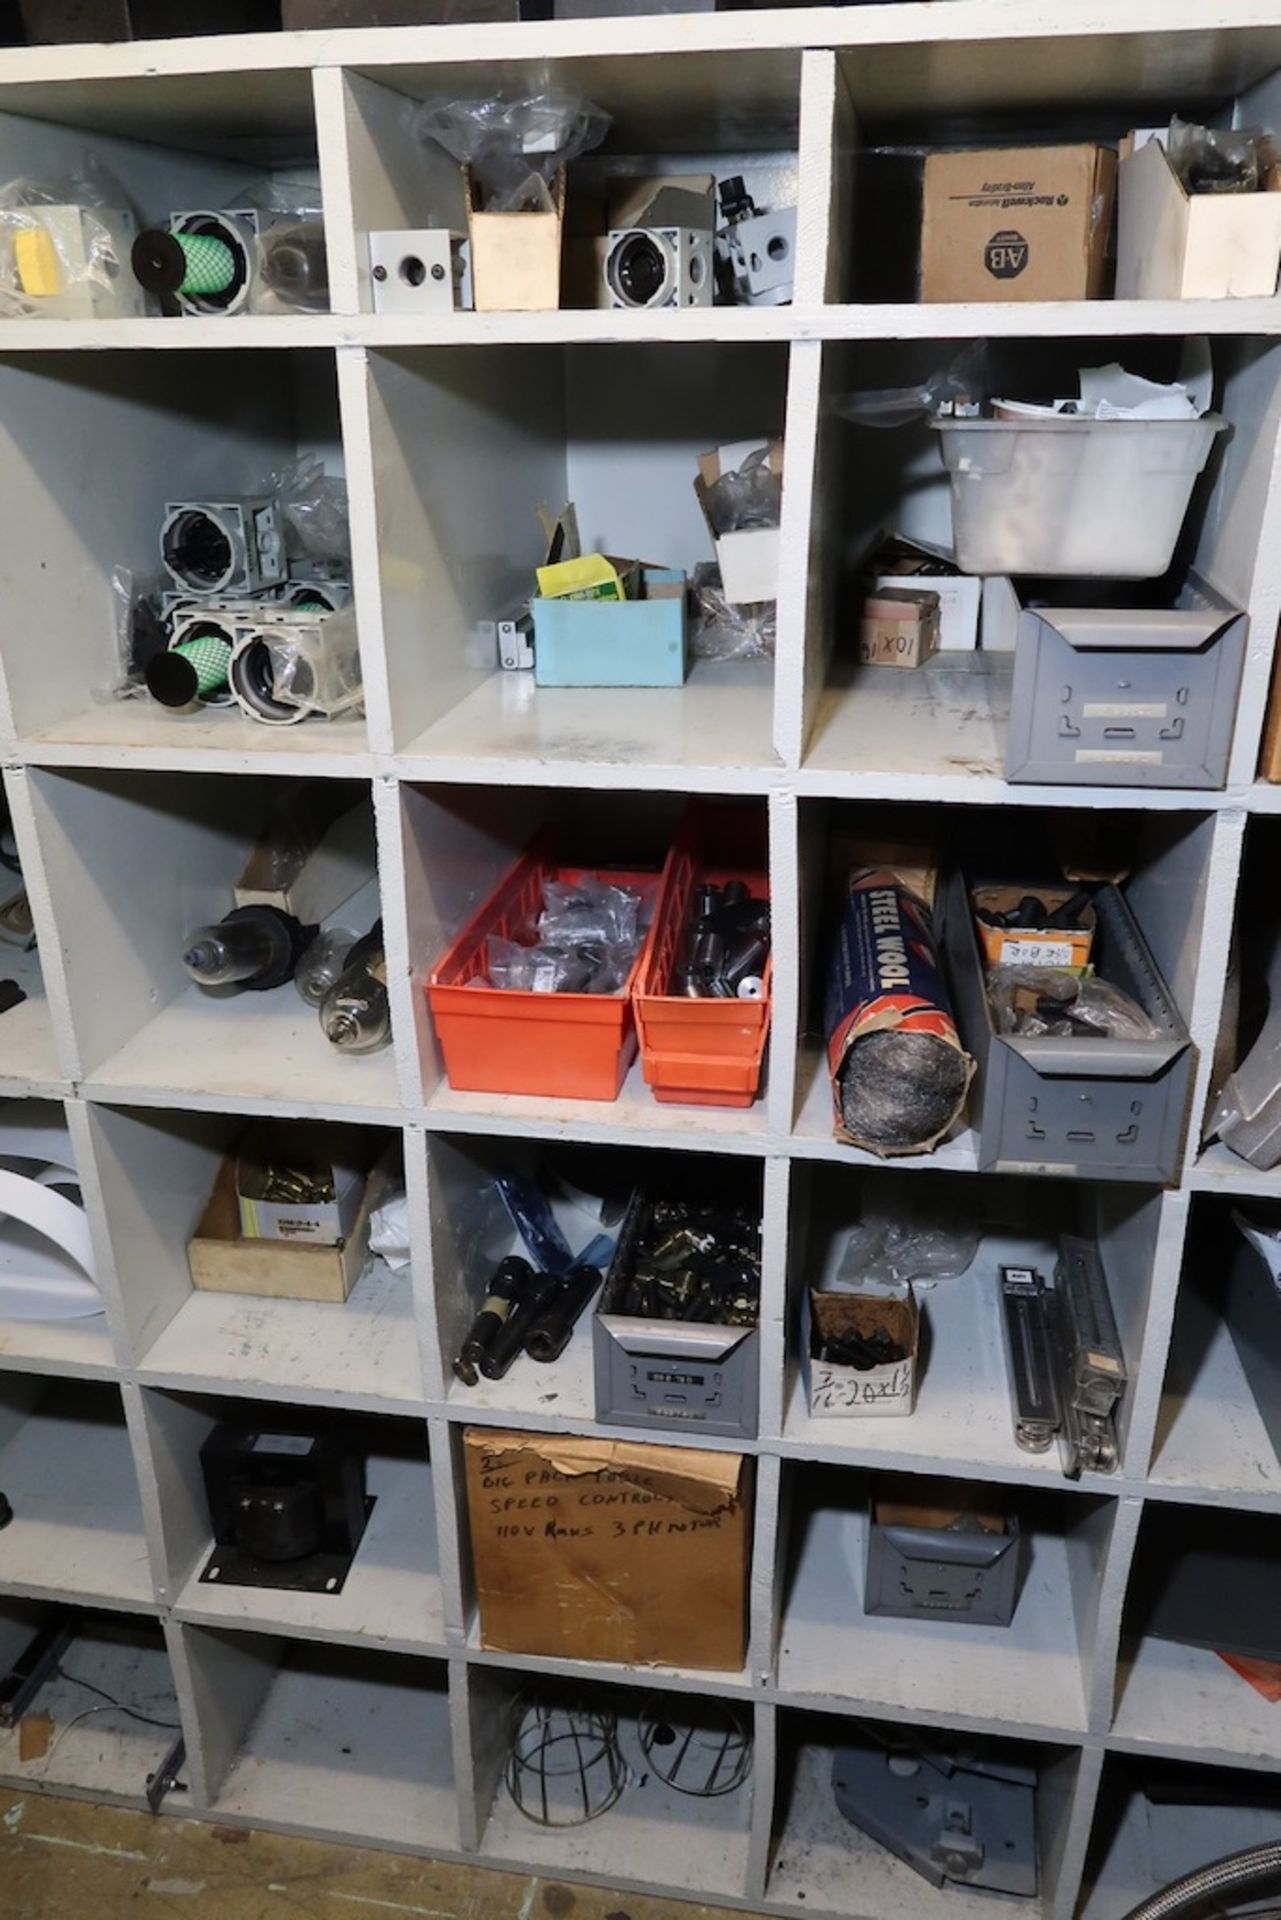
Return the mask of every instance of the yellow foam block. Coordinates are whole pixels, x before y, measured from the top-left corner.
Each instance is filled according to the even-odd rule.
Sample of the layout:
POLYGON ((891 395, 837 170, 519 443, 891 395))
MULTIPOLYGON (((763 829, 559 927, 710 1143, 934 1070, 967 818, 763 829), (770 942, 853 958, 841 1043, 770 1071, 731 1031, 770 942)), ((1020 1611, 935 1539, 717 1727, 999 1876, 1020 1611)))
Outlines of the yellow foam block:
POLYGON ((51 237, 43 227, 34 227, 20 230, 15 237, 15 262, 21 291, 27 295, 45 297, 56 295, 62 290, 59 259, 51 237))

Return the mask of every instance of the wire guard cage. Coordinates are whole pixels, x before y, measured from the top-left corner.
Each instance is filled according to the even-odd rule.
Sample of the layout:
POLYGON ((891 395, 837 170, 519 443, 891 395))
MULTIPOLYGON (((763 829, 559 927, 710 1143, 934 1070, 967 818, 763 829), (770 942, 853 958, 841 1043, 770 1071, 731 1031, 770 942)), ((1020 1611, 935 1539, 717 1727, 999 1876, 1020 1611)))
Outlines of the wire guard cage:
POLYGON ((509 1747, 505 1776, 506 1787, 519 1812, 538 1825, 555 1828, 577 1826, 598 1818, 617 1803, 630 1777, 619 1746, 616 1716, 611 1711, 585 1704, 578 1698, 551 1699, 518 1694, 511 1705, 509 1747))
POLYGON ((677 1791, 699 1798, 715 1798, 735 1792, 748 1778, 752 1764, 752 1742, 748 1724, 731 1704, 710 1699, 693 1702, 653 1695, 645 1701, 638 1718, 639 1743, 654 1775, 677 1791), (669 1710, 674 1704, 680 1707, 677 1714, 669 1710))

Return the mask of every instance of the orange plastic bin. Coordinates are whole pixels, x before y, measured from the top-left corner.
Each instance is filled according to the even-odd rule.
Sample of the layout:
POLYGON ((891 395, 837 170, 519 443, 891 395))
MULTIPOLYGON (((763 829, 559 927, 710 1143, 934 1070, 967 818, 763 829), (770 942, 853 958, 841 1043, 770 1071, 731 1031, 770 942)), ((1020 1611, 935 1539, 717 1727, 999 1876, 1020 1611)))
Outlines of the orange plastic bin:
POLYGON ((561 867, 550 860, 547 842, 539 840, 519 861, 471 920, 430 975, 425 990, 440 1043, 450 1087, 463 1091, 536 1095, 603 1101, 615 1100, 637 1051, 632 992, 657 923, 652 923, 622 990, 618 994, 546 993, 468 986, 469 981, 485 972, 489 936, 530 941, 541 905, 544 880, 576 881, 589 871, 607 881, 631 888, 653 902, 662 882, 659 873, 561 867))
POLYGON ((644 1076, 658 1102, 748 1108, 758 1096, 771 1014, 772 954, 766 964, 762 998, 753 1001, 687 997, 672 988, 687 936, 691 897, 699 884, 742 880, 754 899, 769 898, 765 816, 762 809, 697 807, 689 810, 669 857, 651 939, 641 967, 635 995, 644 1076))

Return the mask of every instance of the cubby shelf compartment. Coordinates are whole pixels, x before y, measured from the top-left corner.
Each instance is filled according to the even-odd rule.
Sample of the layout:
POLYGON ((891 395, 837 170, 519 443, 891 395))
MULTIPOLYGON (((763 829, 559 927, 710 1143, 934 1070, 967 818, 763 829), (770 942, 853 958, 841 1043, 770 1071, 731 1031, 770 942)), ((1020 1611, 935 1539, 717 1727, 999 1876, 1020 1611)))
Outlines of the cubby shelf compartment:
MULTIPOLYGON (((567 1683, 497 1667, 472 1667, 468 1677, 470 1736, 476 1758, 481 1854, 494 1864, 519 1863, 538 1873, 577 1875, 643 1888, 651 1876, 652 1860, 662 1853, 666 1879, 696 1898, 739 1900, 746 1891, 754 1782, 752 1772, 733 1790, 709 1799, 676 1790, 664 1780, 640 1747, 637 1722, 646 1705, 646 1676, 633 1669, 630 1689, 577 1674, 567 1683), (618 1802, 589 1824, 556 1828, 542 1826, 520 1812, 502 1779, 514 1702, 553 1702, 569 1700, 616 1716, 618 1750, 628 1774, 618 1802)), ((670 1696, 673 1721, 680 1727, 685 1709, 697 1710, 700 1678, 692 1675, 686 1688, 657 1696, 665 1704, 670 1696)), ((755 1715, 749 1700, 722 1703, 751 1734, 755 1715)))
MULTIPOLYGON (((424 1393, 411 1273, 375 1256, 344 1303, 296 1300, 197 1290, 190 1280, 186 1249, 211 1192, 220 1163, 244 1125, 231 1116, 94 1105, 89 1120, 103 1192, 107 1231, 121 1276, 122 1308, 127 1336, 140 1376, 150 1383, 404 1413, 421 1411, 424 1393)), ((368 1143, 374 1157, 397 1143, 379 1128, 368 1143)))
POLYGON ((1111 1534, 1115 1501, 1019 1491, 1009 1497, 1029 1546, 1027 1571, 1013 1619, 1007 1627, 977 1626, 961 1620, 919 1618, 900 1620, 863 1612, 869 1500, 885 1483, 851 1470, 785 1463, 783 1497, 790 1538, 782 1581, 775 1680, 781 1698, 797 1702, 848 1698, 852 1710, 929 1724, 952 1724, 978 1731, 1003 1727, 1038 1738, 1085 1732, 1099 1589, 1111 1534))
POLYGON ((14 1515, 0 1536, 0 1591, 46 1600, 72 1601, 84 1605, 150 1610, 155 1600, 136 1471, 119 1388, 107 1382, 53 1380, 35 1375, 0 1373, 0 1482, 14 1515))
POLYGON ((265 1825, 363 1844, 370 1841, 416 1852, 456 1851, 459 1844, 446 1662, 276 1635, 188 1626, 179 1629, 203 1737, 195 1773, 207 1809, 216 1820, 265 1825))
POLYGON ((207 1582, 201 1577, 214 1546, 199 1451, 218 1421, 254 1431, 314 1432, 334 1428, 334 1411, 144 1389, 142 1400, 157 1485, 163 1588, 178 1618, 196 1624, 283 1632, 348 1644, 368 1642, 402 1653, 443 1653, 446 1641, 443 1594, 438 1559, 438 1519, 424 1424, 406 1419, 344 1418, 342 1430, 366 1457, 366 1489, 375 1504, 353 1562, 339 1593, 207 1582))
POLYGON ((1079 1912, 1082 1920, 1110 1920, 1187 1873, 1228 1854, 1276 1841, 1279 1799, 1275 1779, 1264 1774, 1159 1761, 1150 1757, 1114 1755, 1105 1760, 1079 1912))
MULTIPOLYGON (((125 1613, 65 1615, 75 1634, 31 1709, 52 1716, 52 1737, 44 1755, 24 1761, 20 1755, 21 1726, 0 1732, 0 1781, 21 1791, 50 1792, 146 1809, 149 1779, 169 1753, 180 1732, 180 1716, 165 1634, 159 1621, 125 1613), (135 1709, 144 1719, 108 1710, 99 1692, 135 1709)), ((6 1599, 0 1603, 0 1661, 5 1671, 36 1634, 58 1617, 51 1609, 6 1599)))

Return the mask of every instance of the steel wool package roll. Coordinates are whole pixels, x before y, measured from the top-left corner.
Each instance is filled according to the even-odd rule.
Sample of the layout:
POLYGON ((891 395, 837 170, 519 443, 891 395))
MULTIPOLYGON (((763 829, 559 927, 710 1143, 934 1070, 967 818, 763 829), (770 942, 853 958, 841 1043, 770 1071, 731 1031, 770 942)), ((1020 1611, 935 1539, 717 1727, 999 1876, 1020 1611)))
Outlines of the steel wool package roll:
POLYGON ((935 943, 927 897, 933 896, 933 869, 912 863, 912 888, 891 866, 854 868, 849 878, 848 894, 829 962, 825 1023, 836 1138, 883 1156, 931 1150, 960 1116, 975 1063, 961 1044, 950 1008, 935 943))

